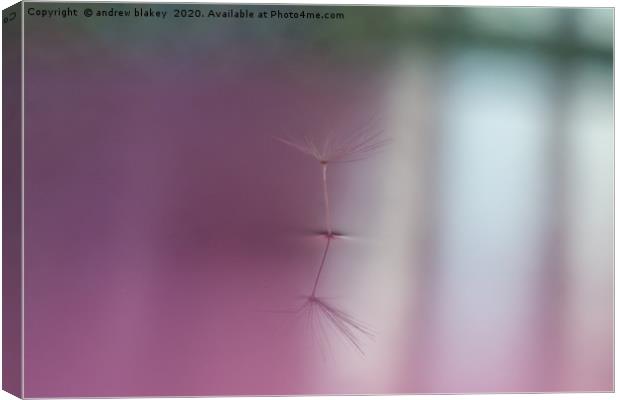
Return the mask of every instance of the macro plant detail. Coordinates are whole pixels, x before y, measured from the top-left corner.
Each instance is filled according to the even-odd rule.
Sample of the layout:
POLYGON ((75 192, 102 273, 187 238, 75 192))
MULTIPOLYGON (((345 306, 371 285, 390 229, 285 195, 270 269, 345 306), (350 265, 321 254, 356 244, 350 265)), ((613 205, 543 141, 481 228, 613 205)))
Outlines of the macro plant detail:
POLYGON ((326 335, 324 322, 338 333, 359 352, 363 354, 362 337, 374 338, 374 333, 367 325, 357 319, 347 312, 335 306, 326 298, 318 295, 321 277, 328 262, 328 255, 333 242, 343 236, 333 229, 328 184, 328 169, 333 164, 362 161, 380 151, 391 139, 384 137, 384 130, 376 128, 375 120, 373 119, 359 129, 344 133, 339 136, 329 135, 321 141, 305 135, 301 139, 275 138, 290 147, 297 150, 318 162, 321 172, 324 212, 324 229, 320 235, 325 241, 324 247, 319 265, 315 276, 310 294, 303 296, 304 300, 303 305, 294 311, 305 315, 308 323, 312 325, 318 325, 318 330, 321 334, 326 335))

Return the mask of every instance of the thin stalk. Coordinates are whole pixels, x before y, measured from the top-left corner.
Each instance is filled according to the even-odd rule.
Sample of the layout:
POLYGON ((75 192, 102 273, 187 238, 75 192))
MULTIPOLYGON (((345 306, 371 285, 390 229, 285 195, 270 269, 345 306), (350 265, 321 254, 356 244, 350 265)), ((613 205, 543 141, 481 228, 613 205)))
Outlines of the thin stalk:
POLYGON ((333 233, 332 229, 331 220, 327 182, 327 169, 328 163, 323 161, 321 162, 322 170, 322 176, 324 203, 325 208, 326 236, 327 241, 322 257, 319 269, 315 278, 311 296, 315 297, 320 277, 323 269, 326 263, 326 259, 327 255, 330 245, 333 233))
POLYGON ((327 183, 327 169, 328 165, 327 162, 321 162, 322 170, 323 193, 324 197, 325 215, 326 221, 326 225, 327 237, 331 237, 333 232, 332 231, 331 216, 330 212, 329 199, 327 183))
POLYGON ((330 246, 331 240, 331 236, 328 236, 327 239, 326 245, 323 253, 322 258, 319 269, 315 278, 315 279, 312 291, 311 297, 315 297, 321 273, 326 263, 326 259, 328 251, 330 246))

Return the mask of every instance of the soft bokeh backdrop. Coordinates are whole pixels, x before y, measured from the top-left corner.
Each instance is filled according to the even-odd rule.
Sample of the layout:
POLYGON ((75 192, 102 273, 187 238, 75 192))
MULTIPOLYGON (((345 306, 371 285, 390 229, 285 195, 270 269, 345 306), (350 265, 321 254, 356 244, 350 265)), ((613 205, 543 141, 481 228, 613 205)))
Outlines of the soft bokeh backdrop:
MULTIPOLYGON (((342 12, 345 20, 170 19, 176 5, 143 5, 169 12, 166 20, 126 18, 25 18, 25 396, 29 397, 469 392, 612 391, 612 211, 613 118, 612 109, 612 9, 357 7, 283 7, 279 9, 342 12), (392 141, 380 154, 359 162, 334 165, 329 180, 335 228, 348 236, 334 243, 320 291, 375 330, 375 340, 363 340, 363 356, 334 331, 316 332, 290 311, 309 290, 324 244, 316 234, 324 222, 319 164, 274 139, 278 137, 347 131, 376 113, 392 141)), ((75 7, 81 16, 86 5, 29 3, 26 8, 75 7)), ((110 3, 87 5, 95 11, 135 7, 110 3)), ((194 5, 190 8, 223 10, 240 7, 194 5)), ((242 6, 257 11, 272 6, 242 6)))

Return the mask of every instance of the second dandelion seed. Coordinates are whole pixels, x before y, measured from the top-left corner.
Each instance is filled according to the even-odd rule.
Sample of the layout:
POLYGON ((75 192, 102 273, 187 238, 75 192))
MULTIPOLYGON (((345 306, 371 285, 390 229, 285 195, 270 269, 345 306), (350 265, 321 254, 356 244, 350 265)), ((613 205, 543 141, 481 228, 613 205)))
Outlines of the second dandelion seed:
POLYGON ((321 168, 323 197, 325 213, 325 227, 322 235, 325 239, 325 245, 319 266, 315 277, 310 295, 305 296, 305 301, 298 311, 305 313, 310 322, 318 324, 321 332, 323 331, 323 320, 340 334, 363 355, 360 336, 374 337, 372 331, 364 324, 317 295, 321 275, 327 263, 328 255, 333 240, 337 238, 333 231, 328 184, 328 168, 331 163, 335 163, 361 161, 381 149, 388 143, 389 139, 383 136, 383 131, 374 127, 373 121, 371 121, 359 129, 339 138, 328 137, 320 144, 308 136, 303 136, 301 141, 292 139, 276 138, 282 142, 317 160, 321 168))

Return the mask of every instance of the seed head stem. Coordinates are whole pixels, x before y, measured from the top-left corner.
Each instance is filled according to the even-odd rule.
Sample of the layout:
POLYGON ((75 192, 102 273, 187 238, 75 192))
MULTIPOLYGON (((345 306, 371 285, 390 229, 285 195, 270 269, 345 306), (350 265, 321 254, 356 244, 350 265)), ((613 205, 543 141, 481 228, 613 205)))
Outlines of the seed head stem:
POLYGON ((325 248, 323 252, 322 258, 319 269, 315 278, 315 279, 311 295, 312 298, 316 297, 316 293, 321 273, 326 263, 326 259, 328 251, 330 246, 331 240, 331 236, 328 236, 327 239, 325 248))
POLYGON ((324 201, 325 212, 326 226, 326 245, 324 250, 319 268, 314 283, 311 296, 315 297, 321 273, 326 263, 326 259, 330 245, 333 233, 332 229, 331 220, 328 189, 327 184, 327 170, 328 164, 325 160, 320 162, 322 169, 322 178, 324 201))
POLYGON ((327 172, 328 162, 321 162, 322 170, 322 176, 323 190, 325 211, 326 227, 327 237, 331 237, 333 232, 332 229, 330 208, 329 203, 329 199, 327 183, 327 172))

